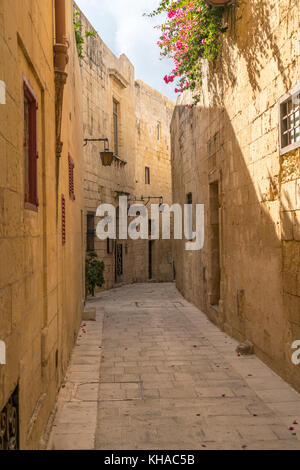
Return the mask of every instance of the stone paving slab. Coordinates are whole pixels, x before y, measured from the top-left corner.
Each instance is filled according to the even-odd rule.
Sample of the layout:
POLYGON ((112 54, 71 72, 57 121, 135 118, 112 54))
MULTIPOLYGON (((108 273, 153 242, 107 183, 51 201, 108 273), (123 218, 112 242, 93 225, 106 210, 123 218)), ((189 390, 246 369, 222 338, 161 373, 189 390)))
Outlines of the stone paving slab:
POLYGON ((237 342, 214 326, 203 313, 183 299, 173 283, 161 284, 141 284, 126 286, 99 294, 86 306, 96 308, 96 321, 83 321, 64 384, 59 395, 56 414, 47 449, 146 449, 211 450, 232 449, 300 449, 300 395, 255 356, 247 357, 238 356, 235 351, 237 342))

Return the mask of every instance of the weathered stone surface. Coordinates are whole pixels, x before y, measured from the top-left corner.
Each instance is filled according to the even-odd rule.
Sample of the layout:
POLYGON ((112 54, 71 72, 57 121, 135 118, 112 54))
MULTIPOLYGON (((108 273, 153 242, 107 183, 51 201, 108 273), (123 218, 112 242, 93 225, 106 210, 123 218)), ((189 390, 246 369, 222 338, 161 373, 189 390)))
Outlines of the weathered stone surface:
POLYGON ((241 354, 244 355, 252 355, 254 352, 253 342, 252 344, 251 342, 247 340, 243 343, 241 343, 237 346, 236 351, 241 354))
POLYGON ((62 113, 61 140, 64 144, 60 161, 56 157, 56 128, 55 117, 59 106, 55 91, 55 75, 53 49, 55 33, 55 13, 52 0, 46 0, 40 3, 2 0, 0 10, 0 78, 6 85, 6 104, 0 104, 0 340, 6 342, 7 364, 0 367, 0 413, 18 385, 18 392, 20 444, 21 449, 37 449, 44 428, 55 401, 57 390, 65 373, 80 323, 84 293, 82 275, 83 271, 81 213, 84 209, 82 181, 83 167, 82 137, 81 80, 73 27, 73 12, 71 0, 66 0, 66 18, 60 18, 61 24, 65 24, 69 47, 68 77, 64 90, 62 113), (34 211, 25 206, 25 193, 24 184, 27 171, 24 155, 24 107, 23 80, 24 76, 34 92, 37 102, 37 155, 37 187, 38 205, 34 211), (73 155, 76 201, 69 198, 68 154, 73 155), (62 247, 62 220, 61 197, 63 193, 66 201, 66 244, 62 247))
MULTIPOLYGON (((84 187, 86 212, 93 214, 101 203, 109 203, 119 207, 119 195, 127 195, 130 203, 145 204, 149 196, 157 198, 148 202, 147 209, 153 204, 160 204, 160 195, 164 202, 170 204, 172 199, 171 176, 171 163, 170 124, 174 107, 174 103, 152 88, 139 80, 135 80, 134 66, 123 53, 118 59, 108 48, 99 36, 85 40, 84 57, 81 61, 81 68, 83 83, 83 114, 85 138, 109 138, 110 149, 123 161, 115 159, 111 167, 102 167, 98 153, 103 150, 103 143, 90 143, 84 148, 85 164, 84 187), (117 131, 115 140, 114 127, 113 102, 117 107, 117 131), (146 184, 145 177, 146 166, 150 172, 150 184, 146 184)), ((149 278, 149 255, 150 245, 147 240, 132 241, 131 239, 114 241, 109 253, 107 249, 107 241, 102 241, 95 237, 95 250, 105 265, 103 290, 112 288, 117 283, 146 282, 149 278), (122 246, 123 272, 116 272, 116 243, 122 246)), ((156 240, 151 242, 152 256, 152 278, 159 282, 173 280, 173 265, 169 258, 172 248, 170 240, 156 240)), ((92 31, 93 27, 77 6, 83 28, 92 31)), ((95 229, 99 220, 96 216, 95 229)))
POLYGON ((94 308, 90 308, 88 309, 84 309, 82 319, 86 321, 89 321, 96 320, 96 309, 94 308))

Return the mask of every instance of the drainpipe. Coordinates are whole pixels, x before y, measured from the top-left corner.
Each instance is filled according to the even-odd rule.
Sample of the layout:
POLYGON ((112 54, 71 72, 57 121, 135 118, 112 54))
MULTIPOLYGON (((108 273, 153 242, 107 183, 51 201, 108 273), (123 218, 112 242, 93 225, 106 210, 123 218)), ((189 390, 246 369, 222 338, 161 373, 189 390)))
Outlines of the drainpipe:
POLYGON ((63 44, 65 40, 66 34, 66 17, 65 0, 55 0, 55 17, 56 39, 56 43, 63 44))
POLYGON ((69 59, 68 54, 68 43, 66 35, 66 7, 65 0, 55 0, 55 24, 56 32, 55 30, 54 58, 55 80, 55 99, 56 121, 56 155, 59 159, 61 155, 63 143, 61 141, 61 126, 63 102, 63 98, 64 86, 67 80, 67 74, 65 69, 69 59))

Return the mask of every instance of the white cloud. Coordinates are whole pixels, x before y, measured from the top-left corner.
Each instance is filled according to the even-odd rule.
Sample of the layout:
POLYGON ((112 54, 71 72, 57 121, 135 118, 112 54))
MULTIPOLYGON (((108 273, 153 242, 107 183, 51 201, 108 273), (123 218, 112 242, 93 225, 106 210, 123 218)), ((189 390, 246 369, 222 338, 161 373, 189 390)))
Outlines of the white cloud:
POLYGON ((160 0, 77 0, 78 5, 98 32, 101 37, 111 50, 117 55, 124 53, 131 61, 135 67, 135 71, 136 77, 141 79, 167 96, 174 100, 176 99, 172 85, 166 85, 163 80, 164 75, 170 72, 172 68, 172 62, 165 59, 160 60, 160 50, 156 44, 161 32, 153 27, 160 22, 160 18, 151 19, 147 17, 142 17, 143 13, 152 11, 158 4, 160 0))

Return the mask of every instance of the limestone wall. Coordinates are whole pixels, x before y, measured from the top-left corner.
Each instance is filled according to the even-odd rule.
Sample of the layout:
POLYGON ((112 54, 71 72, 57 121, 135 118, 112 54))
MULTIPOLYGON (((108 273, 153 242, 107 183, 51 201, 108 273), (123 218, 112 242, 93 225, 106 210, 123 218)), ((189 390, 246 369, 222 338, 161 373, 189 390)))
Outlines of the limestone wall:
MULTIPOLYGON (((151 197, 162 197, 165 204, 171 205, 171 178, 170 125, 174 108, 174 103, 138 79, 135 84, 136 124, 136 193, 137 199, 151 197), (150 184, 145 183, 145 167, 149 168, 150 176, 150 184)), ((152 278, 157 281, 170 281, 174 279, 172 259, 172 245, 171 240, 160 240, 151 241, 152 259, 152 278)), ((148 265, 149 255, 149 241, 137 247, 136 258, 136 276, 138 281, 143 281, 149 279, 149 273, 143 268, 148 265)), ((151 215, 150 205, 159 203, 160 199, 151 199, 147 205, 150 219, 151 215)), ((160 216, 160 226, 162 221, 160 216)))
POLYGON ((254 343, 256 353, 296 388, 300 390, 300 370, 291 362, 292 342, 300 339, 300 293, 299 192, 300 188, 299 149, 280 156, 279 141, 279 100, 299 79, 299 1, 252 0, 241 4, 230 20, 230 15, 224 17, 229 23, 229 30, 225 37, 222 52, 217 62, 209 67, 205 65, 202 98, 198 106, 190 111, 184 104, 191 102, 187 93, 178 100, 172 123, 173 202, 186 202, 186 195, 191 192, 195 203, 205 203, 205 245, 203 250, 195 253, 185 252, 183 242, 175 242, 175 265, 178 287, 187 299, 195 303, 216 323, 227 332, 242 341, 246 338, 254 343))
POLYGON ((74 39, 71 1, 67 0, 67 37, 69 41, 69 64, 66 71, 69 75, 65 91, 62 138, 64 145, 61 159, 57 162, 55 147, 55 100, 53 50, 55 29, 54 2, 47 0, 36 2, 17 0, 13 2, 2 0, 0 11, 0 79, 6 83, 6 105, 0 105, 0 317, 0 339, 5 341, 7 350, 7 364, 0 367, 0 411, 4 408, 14 390, 18 390, 20 445, 21 449, 36 449, 59 389, 77 333, 82 312, 83 290, 82 239, 81 218, 83 203, 81 176, 82 154, 82 125, 80 103, 80 79, 77 55, 74 39), (27 79, 35 93, 38 105, 37 118, 37 168, 38 206, 36 211, 26 209, 24 205, 24 120, 23 75, 27 79), (75 201, 69 200, 68 176, 68 152, 72 155, 75 166, 75 201), (61 194, 66 196, 66 245, 62 247, 61 194))
MULTIPOLYGON (((86 214, 95 214, 94 225, 96 229, 99 219, 96 215, 97 207, 102 203, 111 203, 117 208, 119 203, 119 196, 124 195, 128 196, 128 204, 132 204, 143 195, 148 196, 163 195, 166 202, 171 200, 170 136, 169 132, 173 103, 156 91, 139 81, 135 82, 134 67, 128 58, 123 53, 119 58, 114 55, 98 35, 85 40, 83 51, 83 57, 80 62, 83 87, 83 105, 84 139, 108 138, 110 148, 122 161, 115 159, 111 167, 104 167, 100 160, 99 152, 103 150, 103 143, 90 143, 84 148, 85 168, 84 181, 86 214), (114 149, 114 123, 113 118, 114 102, 118 102, 118 149, 114 149), (151 168, 151 185, 145 187, 145 168, 148 164, 151 168), (157 142, 156 133, 158 121, 161 123, 161 140, 157 142)), ((149 279, 149 270, 148 241, 117 240, 113 242, 108 254, 107 241, 101 241, 95 236, 94 247, 99 259, 105 263, 105 284, 102 289, 112 288, 117 283, 127 283, 145 281, 149 279), (116 255, 117 245, 122 245, 123 261, 123 271, 121 275, 116 272, 116 255)), ((155 241, 153 249, 153 277, 158 280, 170 280, 172 276, 172 266, 168 261, 168 254, 171 250, 170 243, 155 241)), ((94 31, 94 27, 74 3, 74 9, 80 13, 78 19, 82 26, 82 36, 87 31, 94 31)))

